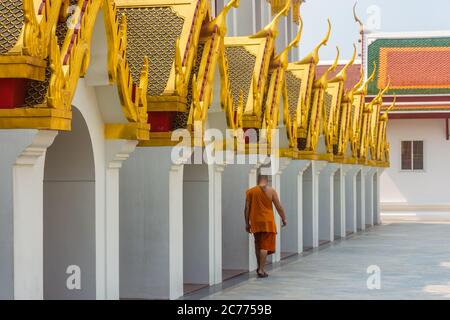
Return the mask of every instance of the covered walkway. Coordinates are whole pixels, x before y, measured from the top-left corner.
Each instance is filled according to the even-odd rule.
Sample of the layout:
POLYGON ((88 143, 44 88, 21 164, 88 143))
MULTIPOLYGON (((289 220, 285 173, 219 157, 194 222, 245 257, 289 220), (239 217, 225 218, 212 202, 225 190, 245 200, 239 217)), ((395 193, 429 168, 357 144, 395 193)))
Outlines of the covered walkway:
POLYGON ((268 279, 258 279, 252 275, 236 280, 234 285, 225 289, 210 289, 209 293, 201 292, 184 298, 225 299, 450 299, 450 221, 403 221, 390 221, 347 239, 319 249, 305 256, 292 258, 284 264, 274 267, 268 279), (367 279, 371 276, 367 272, 368 266, 379 266, 381 273, 381 289, 372 291, 367 288, 367 279))

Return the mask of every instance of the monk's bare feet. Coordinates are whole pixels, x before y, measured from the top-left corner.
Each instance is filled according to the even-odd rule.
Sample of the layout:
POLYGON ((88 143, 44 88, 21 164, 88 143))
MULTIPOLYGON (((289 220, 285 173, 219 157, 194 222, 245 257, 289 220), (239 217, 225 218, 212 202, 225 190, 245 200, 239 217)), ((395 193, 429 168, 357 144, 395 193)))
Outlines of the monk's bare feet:
POLYGON ((259 278, 267 278, 268 276, 268 275, 265 271, 257 270, 258 279, 259 278))

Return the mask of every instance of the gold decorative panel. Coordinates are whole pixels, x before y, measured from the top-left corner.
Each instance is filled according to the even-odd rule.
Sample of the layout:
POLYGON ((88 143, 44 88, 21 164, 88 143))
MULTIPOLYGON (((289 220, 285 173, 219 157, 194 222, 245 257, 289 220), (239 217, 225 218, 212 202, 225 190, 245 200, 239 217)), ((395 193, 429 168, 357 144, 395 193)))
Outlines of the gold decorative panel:
POLYGON ((243 94, 243 105, 246 106, 251 87, 256 60, 256 56, 241 46, 227 46, 225 52, 228 63, 228 71, 235 110, 238 107, 241 90, 243 94))
POLYGON ((18 40, 21 33, 24 22, 24 18, 22 2, 21 0, 2 0, 0 4, 0 54, 4 54, 10 51, 16 44, 18 40))
POLYGON ((31 80, 29 84, 25 98, 25 106, 31 107, 43 104, 46 104, 47 100, 47 94, 51 73, 50 67, 47 66, 45 73, 45 80, 43 81, 35 80, 31 80))
POLYGON ((295 116, 297 111, 298 103, 300 96, 300 90, 302 83, 302 79, 299 78, 295 76, 292 72, 288 71, 286 73, 286 84, 288 91, 289 112, 293 120, 295 116))
POLYGON ((324 98, 324 109, 327 116, 327 120, 330 117, 331 113, 332 104, 333 96, 330 94, 326 92, 325 91, 324 98))
POLYGON ((141 72, 142 61, 146 55, 149 59, 149 70, 148 95, 153 96, 162 95, 167 85, 175 58, 176 48, 175 50, 176 41, 181 35, 184 22, 184 19, 176 14, 171 7, 137 7, 135 8, 119 8, 118 13, 119 17, 125 13, 128 27, 127 32, 128 43, 127 54, 127 59, 130 64, 130 68, 133 80, 138 83, 141 72))

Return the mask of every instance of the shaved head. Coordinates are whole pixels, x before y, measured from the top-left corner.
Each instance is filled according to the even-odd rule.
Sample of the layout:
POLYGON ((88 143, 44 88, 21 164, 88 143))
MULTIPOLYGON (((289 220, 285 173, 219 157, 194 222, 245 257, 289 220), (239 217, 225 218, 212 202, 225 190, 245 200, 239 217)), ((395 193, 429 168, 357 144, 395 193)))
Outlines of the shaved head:
POLYGON ((268 183, 269 179, 270 178, 266 175, 259 174, 258 177, 257 182, 258 184, 262 182, 264 182, 268 183))

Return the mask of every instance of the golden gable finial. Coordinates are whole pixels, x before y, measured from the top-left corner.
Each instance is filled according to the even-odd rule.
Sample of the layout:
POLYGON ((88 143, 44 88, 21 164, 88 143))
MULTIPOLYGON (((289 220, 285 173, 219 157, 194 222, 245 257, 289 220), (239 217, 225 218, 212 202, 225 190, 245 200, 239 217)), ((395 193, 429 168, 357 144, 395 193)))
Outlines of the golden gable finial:
POLYGON ((353 45, 354 49, 352 57, 349 61, 340 71, 330 82, 335 81, 345 81, 347 77, 347 73, 350 66, 352 66, 355 61, 357 52, 356 46, 355 44, 353 45))
POLYGON ((327 45, 328 42, 330 37, 332 28, 330 19, 327 20, 328 24, 328 30, 325 36, 318 45, 314 48, 312 52, 310 53, 304 58, 298 62, 296 63, 300 64, 311 63, 317 64, 319 61, 319 51, 321 47, 327 45))
POLYGON ((141 71, 139 84, 140 96, 141 101, 145 101, 144 105, 147 112, 147 102, 146 104, 147 98, 148 83, 149 69, 149 60, 147 55, 145 55, 141 71))
POLYGON ((389 78, 388 84, 384 89, 380 89, 378 93, 367 105, 368 110, 370 110, 370 113, 373 109, 374 105, 382 104, 383 101, 382 98, 386 91, 389 90, 390 84, 390 80, 389 78))
POLYGON ((395 94, 394 97, 392 104, 387 108, 386 113, 390 112, 391 110, 395 108, 397 97, 395 94))
POLYGON ((261 30, 255 34, 249 37, 252 38, 261 38, 266 37, 270 35, 276 37, 278 30, 279 19, 283 16, 287 16, 289 12, 291 1, 287 0, 285 5, 283 9, 276 14, 276 15, 270 23, 261 30))
POLYGON ((299 42, 300 42, 303 30, 303 21, 301 17, 299 17, 299 28, 297 33, 296 36, 287 47, 288 51, 293 47, 296 47, 297 49, 299 42))
POLYGON ((359 24, 360 28, 360 33, 363 33, 364 31, 364 25, 363 23, 357 15, 356 9, 357 5, 357 3, 356 1, 353 7, 353 13, 355 22, 359 24))
POLYGON ((366 81, 368 85, 368 83, 373 81, 376 73, 377 67, 375 60, 373 64, 374 66, 374 68, 371 75, 370 76, 367 80, 368 81, 366 81))
POLYGON ((190 128, 194 128, 195 123, 202 120, 202 104, 200 100, 200 93, 198 89, 198 86, 197 75, 194 74, 192 81, 192 103, 189 114, 187 123, 190 128))
POLYGON ((388 119, 388 114, 391 110, 395 108, 396 104, 397 97, 395 95, 392 103, 388 108, 387 108, 383 114, 382 114, 380 119, 383 121, 387 121, 388 119))
POLYGON ((279 61, 286 64, 288 63, 288 56, 289 52, 293 47, 297 48, 299 43, 301 39, 303 28, 303 21, 300 17, 300 23, 298 31, 294 39, 289 43, 287 47, 274 58, 274 61, 278 62, 279 61))
POLYGON ((374 68, 371 75, 369 77, 355 92, 356 93, 365 95, 367 94, 367 90, 368 84, 374 80, 377 68, 376 62, 373 63, 374 68))
POLYGON ((360 80, 354 85, 353 90, 355 93, 364 83, 364 70, 362 67, 360 70, 360 80))
POLYGON ((382 90, 381 97, 390 89, 391 81, 390 77, 388 77, 388 83, 384 89, 382 90))
POLYGON ((220 13, 211 21, 203 28, 205 29, 210 33, 214 31, 214 26, 218 26, 222 33, 223 34, 227 33, 226 32, 227 26, 227 16, 231 8, 238 8, 240 3, 240 0, 230 0, 224 7, 220 13))
POLYGON ((316 80, 316 86, 321 86, 324 88, 326 88, 328 83, 328 75, 336 69, 338 65, 340 53, 339 47, 336 47, 337 53, 334 61, 332 65, 324 72, 320 78, 316 80))
POLYGON ((376 104, 381 104, 383 100, 382 99, 385 94, 390 88, 391 81, 389 76, 388 81, 388 83, 385 88, 379 90, 379 92, 375 98, 374 97, 375 103, 376 104))

